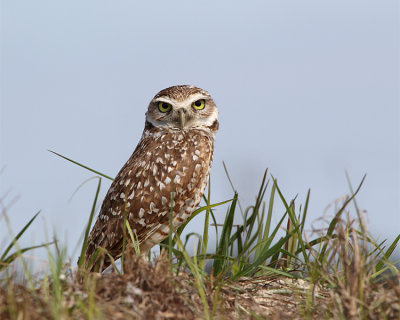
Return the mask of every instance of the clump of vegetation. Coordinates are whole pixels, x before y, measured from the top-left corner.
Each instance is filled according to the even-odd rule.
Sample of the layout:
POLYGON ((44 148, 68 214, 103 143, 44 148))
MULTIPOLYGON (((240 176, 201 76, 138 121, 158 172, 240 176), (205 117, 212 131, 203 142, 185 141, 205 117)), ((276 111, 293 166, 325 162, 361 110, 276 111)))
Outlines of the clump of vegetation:
MULTIPOLYGON (((350 319, 395 319, 399 317, 400 297, 400 272, 391 257, 400 239, 400 235, 390 244, 378 243, 368 234, 355 198, 363 183, 364 178, 354 193, 350 184, 350 195, 339 203, 330 222, 317 233, 308 236, 304 229, 310 197, 309 190, 303 206, 298 206, 295 199, 287 202, 274 177, 269 178, 266 170, 255 203, 242 210, 235 191, 231 200, 214 204, 210 203, 211 183, 204 197, 205 205, 197 210, 192 217, 202 212, 205 216, 203 234, 191 233, 182 241, 181 236, 189 220, 159 245, 163 252, 151 262, 138 257, 137 245, 124 254, 120 268, 113 262, 111 270, 102 274, 86 272, 81 262, 79 268, 70 266, 67 259, 66 250, 61 248, 58 241, 28 248, 19 248, 18 239, 27 232, 36 215, 27 224, 11 241, 4 251, 0 253, 0 269, 2 276, 0 283, 0 319, 213 319, 350 319), (24 263, 23 254, 27 251, 40 246, 45 247, 48 253, 48 270, 39 277, 33 276, 24 263), (277 225, 271 226, 274 203, 281 201, 285 209, 277 225), (12 271, 12 262, 18 259, 23 265, 24 281, 17 281, 12 271), (213 210, 217 206, 227 206, 223 225, 217 223, 213 210), (215 232, 217 240, 214 253, 209 253, 208 241, 210 232, 215 232), (193 237, 195 246, 194 253, 190 255, 185 248, 193 237), (350 216, 349 203, 354 203, 356 214, 354 219, 350 216), (243 216, 243 222, 239 225, 233 224, 236 216, 243 216)), ((102 179, 108 177, 89 168, 85 167, 98 175, 99 180, 82 247, 83 253, 95 211, 102 179)), ((125 241, 135 243, 135 236, 126 223, 125 241)), ((103 251, 98 254, 108 255, 103 251)))

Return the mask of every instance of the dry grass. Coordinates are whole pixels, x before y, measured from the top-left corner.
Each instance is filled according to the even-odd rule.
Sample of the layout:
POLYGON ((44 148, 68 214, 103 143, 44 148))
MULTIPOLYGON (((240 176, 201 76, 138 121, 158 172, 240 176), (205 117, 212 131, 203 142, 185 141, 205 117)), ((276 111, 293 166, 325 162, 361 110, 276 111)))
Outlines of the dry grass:
POLYGON ((125 319, 194 319, 196 309, 195 298, 191 300, 191 296, 197 293, 190 283, 189 277, 185 274, 180 277, 173 277, 169 271, 169 263, 165 256, 161 256, 153 263, 143 260, 135 260, 123 275, 116 273, 101 274, 95 273, 90 274, 74 273, 62 283, 63 289, 61 301, 57 302, 56 297, 51 295, 52 289, 52 283, 46 288, 42 285, 32 292, 24 285, 16 285, 11 282, 0 290, 0 319, 125 319), (54 307, 59 304, 59 311, 54 315, 54 307))
MULTIPOLYGON (((210 186, 206 198, 206 206, 198 209, 195 214, 205 211, 204 231, 202 235, 192 234, 197 240, 193 255, 189 255, 185 247, 180 238, 184 225, 161 244, 166 252, 151 262, 137 258, 135 252, 124 253, 123 272, 117 269, 107 273, 90 273, 80 264, 80 270, 67 264, 67 250, 59 248, 59 242, 56 238, 51 243, 25 248, 19 246, 18 241, 38 215, 36 214, 16 236, 12 235, 8 245, 0 256, 0 319, 22 320, 51 319, 186 319, 352 319, 400 319, 400 271, 392 260, 391 256, 400 240, 400 235, 391 243, 376 243, 368 233, 354 197, 360 189, 365 176, 354 193, 350 184, 351 195, 337 201, 327 228, 322 229, 309 241, 304 230, 310 192, 307 193, 305 204, 296 210, 295 199, 287 202, 273 177, 269 201, 264 200, 268 184, 265 172, 255 203, 243 210, 238 204, 236 191, 231 200, 210 204, 210 186), (40 247, 46 248, 48 253, 47 270, 39 276, 34 276, 29 270, 23 256, 28 250, 40 247), (229 203, 214 254, 207 254, 210 219, 218 229, 212 208, 229 203), (276 198, 282 201, 286 211, 280 217, 277 225, 271 226, 274 202, 276 198), (22 267, 20 277, 12 273, 14 261, 19 261, 22 267), (353 201, 358 219, 350 219, 348 206, 353 201), (238 226, 233 225, 234 217, 241 214, 243 218, 243 224, 238 226), (206 260, 212 265, 211 273, 205 274, 204 267, 206 260), (278 231, 283 229, 284 235, 280 237, 278 231)), ((81 250, 85 251, 88 232, 94 215, 101 182, 100 177, 81 250)))
MULTIPOLYGON (((369 257, 365 242, 351 227, 352 222, 337 224, 337 237, 330 242, 327 258, 322 263, 313 262, 314 274, 303 279, 292 279, 275 275, 271 276, 244 277, 234 281, 207 275, 203 281, 209 308, 212 312, 211 318, 216 319, 398 319, 400 299, 399 273, 391 274, 390 278, 382 276, 378 280, 372 277, 374 270, 373 260, 369 257)), ((152 262, 141 259, 130 259, 125 268, 125 274, 111 273, 102 274, 79 272, 71 273, 61 282, 62 294, 58 302, 52 283, 41 282, 35 290, 29 290, 27 285, 17 285, 11 280, 0 288, 0 319, 191 319, 206 319, 204 308, 192 275, 182 270, 178 275, 170 272, 171 265, 166 254, 162 255, 152 262)))
POLYGON ((314 269, 321 271, 320 276, 321 281, 327 285, 327 289, 328 296, 325 302, 320 306, 324 313, 330 314, 333 319, 399 319, 400 293, 400 273, 398 269, 379 276, 375 276, 376 259, 370 253, 368 240, 366 235, 362 234, 353 227, 354 222, 347 217, 347 221, 343 221, 336 226, 336 233, 337 237, 331 240, 330 249, 325 263, 314 269))

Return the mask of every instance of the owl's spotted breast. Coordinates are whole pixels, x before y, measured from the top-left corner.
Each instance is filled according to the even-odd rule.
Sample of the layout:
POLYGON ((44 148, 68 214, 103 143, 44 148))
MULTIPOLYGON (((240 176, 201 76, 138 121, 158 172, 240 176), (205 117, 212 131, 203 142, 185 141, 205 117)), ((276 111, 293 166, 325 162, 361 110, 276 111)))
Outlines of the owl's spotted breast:
POLYGON ((184 223, 198 205, 207 182, 213 151, 213 136, 208 135, 201 129, 186 131, 173 131, 163 134, 156 131, 144 133, 144 137, 130 158, 121 170, 113 182, 103 203, 100 214, 89 240, 90 247, 87 253, 94 251, 98 246, 107 248, 112 256, 118 256, 122 249, 122 223, 125 215, 144 250, 148 249, 165 238, 169 231, 169 215, 173 204, 173 222, 174 228, 184 223), (172 197, 174 203, 171 203, 171 192, 175 192, 172 197))

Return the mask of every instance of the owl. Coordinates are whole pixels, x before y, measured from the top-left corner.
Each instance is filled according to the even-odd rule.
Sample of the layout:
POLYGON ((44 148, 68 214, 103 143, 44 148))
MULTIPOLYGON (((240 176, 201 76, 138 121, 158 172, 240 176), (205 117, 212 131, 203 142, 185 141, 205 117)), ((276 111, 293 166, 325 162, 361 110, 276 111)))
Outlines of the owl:
MULTIPOLYGON (((91 259, 97 248, 102 247, 115 259, 121 258, 123 247, 124 221, 128 221, 138 243, 141 255, 146 255, 152 247, 160 242, 169 235, 171 212, 173 232, 189 218, 198 206, 207 183, 213 156, 214 139, 219 126, 218 119, 218 109, 208 92, 197 87, 186 85, 180 85, 167 88, 159 92, 151 101, 145 116, 145 126, 141 139, 131 156, 122 168, 112 183, 103 202, 96 222, 89 236, 85 259, 88 270, 94 270, 96 263, 95 258, 91 259)), ((100 269, 105 268, 111 263, 107 256, 100 269)))

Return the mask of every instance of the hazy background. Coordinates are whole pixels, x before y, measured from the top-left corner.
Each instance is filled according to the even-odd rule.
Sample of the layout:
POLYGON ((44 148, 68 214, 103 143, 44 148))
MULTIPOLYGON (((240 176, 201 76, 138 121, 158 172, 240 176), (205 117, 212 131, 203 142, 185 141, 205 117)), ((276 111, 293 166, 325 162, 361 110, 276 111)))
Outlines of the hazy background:
MULTIPOLYGON (((89 181, 70 199, 80 183, 95 175, 50 154, 48 148, 114 177, 130 155, 141 136, 146 108, 152 97, 161 89, 175 84, 192 84, 209 90, 220 109, 220 130, 217 137, 212 175, 212 201, 222 201, 233 196, 221 162, 226 162, 244 207, 254 200, 265 167, 278 179, 280 187, 288 200, 298 195, 297 204, 304 203, 307 189, 311 188, 308 230, 313 221, 322 216, 328 204, 349 192, 344 173, 347 169, 355 186, 365 173, 369 174, 358 198, 359 206, 367 211, 369 230, 380 239, 393 239, 400 232, 399 85, 399 1, 338 0, 332 1, 118 1, 23 1, 1 0, 1 120, 0 197, 6 206, 14 233, 38 210, 42 210, 40 217, 21 241, 23 245, 44 242, 46 225, 50 236, 54 230, 72 254, 87 221, 97 182, 89 181)), ((0 217, 0 242, 3 246, 8 234, 4 217, 0 217)), ((104 180, 100 198, 104 197, 110 182, 104 180)), ((275 223, 283 212, 277 208, 274 218, 275 223)), ((216 211, 221 223, 225 209, 216 211)))

